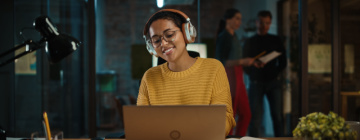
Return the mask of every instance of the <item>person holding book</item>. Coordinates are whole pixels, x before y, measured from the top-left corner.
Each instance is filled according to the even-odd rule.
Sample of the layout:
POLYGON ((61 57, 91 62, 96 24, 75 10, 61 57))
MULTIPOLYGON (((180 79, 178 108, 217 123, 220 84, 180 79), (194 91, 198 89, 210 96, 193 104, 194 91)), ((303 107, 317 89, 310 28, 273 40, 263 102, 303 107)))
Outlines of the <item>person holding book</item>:
POLYGON ((287 65, 285 48, 282 41, 281 41, 280 37, 268 33, 271 24, 272 16, 269 11, 259 11, 256 22, 257 32, 256 34, 245 41, 243 52, 243 57, 254 57, 265 51, 266 53, 265 55, 272 53, 280 53, 280 55, 274 58, 268 62, 262 67, 256 67, 252 66, 244 68, 244 71, 249 75, 250 83, 248 91, 250 105, 252 116, 249 127, 249 135, 255 137, 263 137, 264 129, 262 125, 263 115, 264 110, 263 107, 263 99, 265 94, 269 102, 271 117, 273 122, 275 137, 279 137, 283 136, 282 104, 282 84, 280 80, 281 73, 287 65))

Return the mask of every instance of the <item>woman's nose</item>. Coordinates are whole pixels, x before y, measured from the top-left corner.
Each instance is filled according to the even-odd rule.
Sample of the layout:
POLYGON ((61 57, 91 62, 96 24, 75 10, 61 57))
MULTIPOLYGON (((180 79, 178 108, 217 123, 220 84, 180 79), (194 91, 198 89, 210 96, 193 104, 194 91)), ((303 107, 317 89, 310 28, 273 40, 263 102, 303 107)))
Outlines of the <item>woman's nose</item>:
POLYGON ((163 38, 162 38, 161 42, 161 46, 166 45, 169 43, 163 38))

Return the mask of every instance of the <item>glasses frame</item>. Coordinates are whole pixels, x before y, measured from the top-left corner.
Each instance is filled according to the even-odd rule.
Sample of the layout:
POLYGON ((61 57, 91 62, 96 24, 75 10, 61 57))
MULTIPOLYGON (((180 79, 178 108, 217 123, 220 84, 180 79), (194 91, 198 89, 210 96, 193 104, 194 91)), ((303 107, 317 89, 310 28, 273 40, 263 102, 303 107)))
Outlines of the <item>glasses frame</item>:
POLYGON ((176 39, 176 35, 177 31, 180 31, 178 30, 167 30, 169 31, 165 31, 162 35, 158 35, 156 36, 160 36, 160 43, 157 45, 154 44, 152 40, 153 38, 154 37, 150 37, 148 40, 149 44, 150 42, 154 48, 157 48, 161 46, 162 44, 162 40, 165 40, 167 42, 172 42, 176 39), (170 40, 168 41, 165 36, 166 34, 166 32, 174 32, 174 40, 170 40))

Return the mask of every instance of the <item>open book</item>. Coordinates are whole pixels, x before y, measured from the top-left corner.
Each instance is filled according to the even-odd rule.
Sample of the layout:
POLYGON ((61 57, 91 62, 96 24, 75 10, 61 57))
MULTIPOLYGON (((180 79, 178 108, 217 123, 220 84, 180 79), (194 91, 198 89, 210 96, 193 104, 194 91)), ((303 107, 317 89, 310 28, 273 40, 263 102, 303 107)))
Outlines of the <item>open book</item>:
POLYGON ((276 51, 272 51, 272 52, 259 58, 258 60, 259 60, 264 63, 268 63, 270 61, 274 59, 280 55, 281 55, 281 53, 276 51))

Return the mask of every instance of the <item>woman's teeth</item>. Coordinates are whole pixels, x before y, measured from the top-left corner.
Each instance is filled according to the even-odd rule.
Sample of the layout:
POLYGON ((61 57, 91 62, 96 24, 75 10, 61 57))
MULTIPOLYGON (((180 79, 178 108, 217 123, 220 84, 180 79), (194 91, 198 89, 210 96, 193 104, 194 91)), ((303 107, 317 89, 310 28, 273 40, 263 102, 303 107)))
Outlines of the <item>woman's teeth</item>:
POLYGON ((171 49, 165 50, 165 54, 166 53, 172 50, 174 48, 169 48, 171 49))

